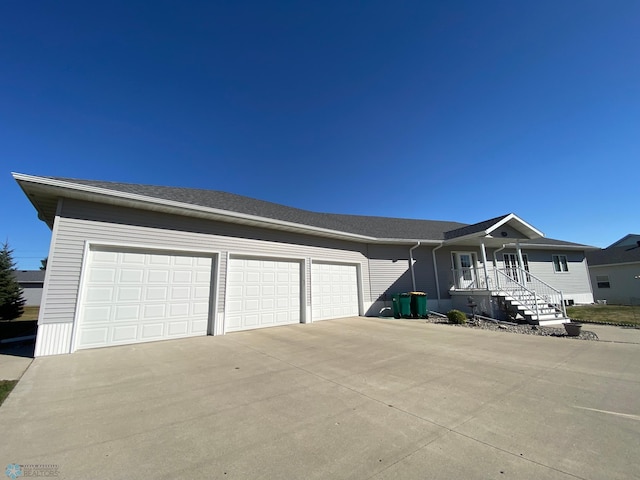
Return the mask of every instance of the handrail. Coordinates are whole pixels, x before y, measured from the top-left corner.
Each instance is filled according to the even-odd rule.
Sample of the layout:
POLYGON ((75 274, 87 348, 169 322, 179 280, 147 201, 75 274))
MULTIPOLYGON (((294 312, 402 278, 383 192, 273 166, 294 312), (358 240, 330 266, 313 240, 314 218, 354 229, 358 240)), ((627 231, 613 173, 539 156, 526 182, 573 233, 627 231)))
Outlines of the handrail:
MULTIPOLYGON (((537 318, 539 318, 539 313, 538 296, 535 290, 531 290, 504 272, 499 269, 495 269, 496 273, 501 275, 505 277, 507 284, 511 283, 516 285, 518 287, 515 289, 509 290, 510 293, 518 292, 518 291, 522 292, 523 291, 533 296, 533 306, 523 298, 527 297, 520 297, 518 300, 526 307, 530 310, 535 312, 537 318)), ((499 276, 496 276, 497 283, 502 290, 502 286, 498 280, 499 276)))
POLYGON ((484 276, 478 274, 478 270, 474 267, 466 268, 452 269, 454 290, 500 290, 519 298, 520 303, 528 310, 535 313, 539 318, 541 309, 552 309, 556 315, 561 314, 563 318, 567 317, 566 308, 562 291, 553 287, 528 271, 517 266, 512 266, 503 269, 493 268, 495 273, 489 278, 488 284, 484 276))
POLYGON ((495 269, 502 277, 496 276, 497 280, 503 277, 507 278, 507 283, 511 282, 517 286, 516 290, 521 290, 523 289, 529 293, 534 292, 536 304, 538 298, 544 301, 555 310, 560 313, 566 319, 566 308, 562 291, 553 287, 524 269, 516 266, 503 270, 495 269), (515 272, 518 279, 526 279, 526 284, 533 286, 527 289, 523 283, 508 274, 515 272))
MULTIPOLYGON (((538 284, 542 287, 540 290, 549 290, 554 293, 549 293, 549 300, 553 300, 553 296, 558 296, 560 309, 554 305, 554 307, 562 313, 563 317, 567 318, 566 311, 566 307, 564 302, 563 293, 562 291, 555 288, 529 272, 522 269, 518 267, 519 273, 521 276, 521 278, 526 278, 528 283, 538 284), (522 275, 526 275, 526 277, 522 277, 522 275), (534 280, 535 282, 531 281, 534 280)), ((549 303, 553 304, 554 302, 550 301, 549 303)))

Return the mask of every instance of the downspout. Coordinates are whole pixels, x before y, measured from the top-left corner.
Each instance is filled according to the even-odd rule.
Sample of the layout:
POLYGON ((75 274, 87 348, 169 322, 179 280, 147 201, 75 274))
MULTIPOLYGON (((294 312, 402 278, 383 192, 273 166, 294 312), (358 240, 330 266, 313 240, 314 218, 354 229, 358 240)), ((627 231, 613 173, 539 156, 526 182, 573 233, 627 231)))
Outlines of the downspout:
POLYGON ((419 240, 418 243, 414 246, 409 249, 410 259, 410 268, 412 280, 412 283, 413 291, 416 291, 416 283, 415 278, 414 267, 413 250, 417 248, 422 244, 419 240))
POLYGON ((435 279, 437 295, 437 307, 439 311, 440 309, 440 295, 441 297, 440 291, 439 278, 437 264, 436 256, 435 252, 444 246, 444 243, 442 243, 436 247, 432 250, 432 254, 433 264, 435 279))

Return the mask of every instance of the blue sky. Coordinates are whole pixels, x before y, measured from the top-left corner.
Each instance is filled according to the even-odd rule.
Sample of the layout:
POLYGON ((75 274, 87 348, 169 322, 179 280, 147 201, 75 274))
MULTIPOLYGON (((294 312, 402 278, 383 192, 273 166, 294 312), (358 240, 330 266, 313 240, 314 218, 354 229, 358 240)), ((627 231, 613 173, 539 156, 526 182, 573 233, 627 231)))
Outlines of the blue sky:
POLYGON ((512 211, 553 238, 604 247, 628 233, 640 233, 638 199, 640 187, 640 2, 633 1, 346 1, 151 1, 59 1, 0 2, 0 239, 9 241, 20 269, 37 268, 48 252, 50 233, 11 176, 10 172, 223 190, 305 209, 327 212, 477 222, 512 211))

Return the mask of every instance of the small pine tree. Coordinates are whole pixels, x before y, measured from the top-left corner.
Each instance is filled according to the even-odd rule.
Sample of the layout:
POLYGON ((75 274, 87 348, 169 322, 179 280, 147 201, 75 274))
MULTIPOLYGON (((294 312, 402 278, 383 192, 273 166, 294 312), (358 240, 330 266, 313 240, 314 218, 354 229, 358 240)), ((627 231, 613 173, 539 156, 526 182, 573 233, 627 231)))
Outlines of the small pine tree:
POLYGON ((16 265, 12 258, 13 250, 9 249, 9 245, 5 241, 0 252, 0 318, 7 320, 11 320, 20 317, 24 310, 25 301, 22 290, 13 274, 16 265))

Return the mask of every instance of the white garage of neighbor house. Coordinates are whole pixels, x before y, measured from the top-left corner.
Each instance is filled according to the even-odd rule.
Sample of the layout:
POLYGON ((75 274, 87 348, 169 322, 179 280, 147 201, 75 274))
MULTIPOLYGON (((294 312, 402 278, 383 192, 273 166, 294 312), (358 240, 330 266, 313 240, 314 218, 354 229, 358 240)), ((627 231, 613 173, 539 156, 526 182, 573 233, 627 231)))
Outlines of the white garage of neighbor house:
POLYGON ((428 309, 444 312, 453 307, 468 310, 469 295, 478 303, 478 312, 498 318, 508 316, 540 324, 565 322, 564 304, 593 302, 585 256, 588 246, 545 238, 541 232, 512 213, 471 225, 454 222, 316 213, 218 191, 12 174, 52 233, 36 342, 36 356, 70 353, 76 350, 203 335, 217 335, 251 329, 313 322, 355 315, 377 316, 390 310, 392 293, 420 290, 428 293, 428 309))

